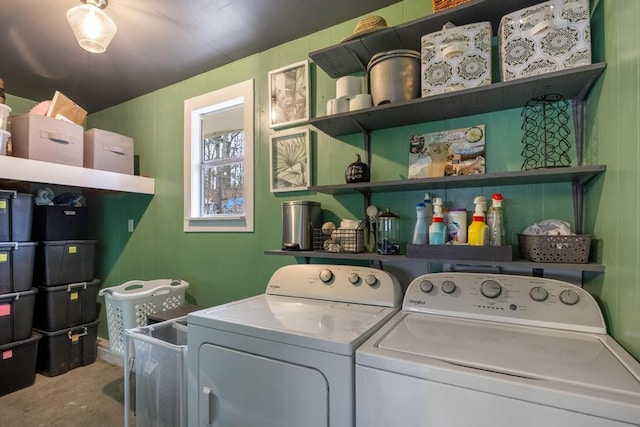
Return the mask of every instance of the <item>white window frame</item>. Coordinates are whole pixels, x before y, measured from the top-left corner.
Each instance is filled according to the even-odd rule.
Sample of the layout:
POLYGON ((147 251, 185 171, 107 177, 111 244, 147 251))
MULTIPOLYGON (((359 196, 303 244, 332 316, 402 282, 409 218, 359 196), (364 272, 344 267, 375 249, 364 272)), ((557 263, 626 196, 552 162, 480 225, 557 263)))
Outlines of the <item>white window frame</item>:
POLYGON ((248 80, 243 82, 207 93, 184 101, 184 232, 254 232, 254 80, 248 80), (222 109, 232 105, 238 105, 241 101, 244 105, 243 114, 244 140, 245 144, 243 161, 244 177, 243 193, 244 203, 244 215, 225 215, 205 216, 201 215, 202 198, 201 159, 201 115, 210 112, 222 109))

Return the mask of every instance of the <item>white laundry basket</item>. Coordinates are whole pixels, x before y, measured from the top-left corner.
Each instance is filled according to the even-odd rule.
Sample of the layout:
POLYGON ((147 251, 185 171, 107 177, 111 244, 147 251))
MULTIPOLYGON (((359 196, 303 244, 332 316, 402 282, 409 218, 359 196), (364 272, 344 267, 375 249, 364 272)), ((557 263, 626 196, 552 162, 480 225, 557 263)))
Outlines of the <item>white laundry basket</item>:
POLYGON ((98 294, 105 297, 110 350, 119 354, 124 354, 124 330, 147 325, 147 315, 176 308, 184 304, 185 289, 189 286, 188 282, 177 279, 158 279, 149 281, 133 280, 118 286, 101 289, 98 294))

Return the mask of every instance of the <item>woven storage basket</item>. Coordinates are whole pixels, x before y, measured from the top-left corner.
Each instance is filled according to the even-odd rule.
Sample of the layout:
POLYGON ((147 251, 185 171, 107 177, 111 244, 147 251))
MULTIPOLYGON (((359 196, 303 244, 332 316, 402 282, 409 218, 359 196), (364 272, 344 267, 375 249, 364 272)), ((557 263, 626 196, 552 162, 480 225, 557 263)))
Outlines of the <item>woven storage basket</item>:
POLYGON ((591 237, 587 235, 557 235, 553 236, 541 235, 528 235, 518 234, 520 256, 535 262, 562 263, 588 263, 589 256, 591 237))
POLYGON ((432 9, 433 13, 435 13, 451 7, 457 6, 466 3, 471 0, 432 0, 432 9))

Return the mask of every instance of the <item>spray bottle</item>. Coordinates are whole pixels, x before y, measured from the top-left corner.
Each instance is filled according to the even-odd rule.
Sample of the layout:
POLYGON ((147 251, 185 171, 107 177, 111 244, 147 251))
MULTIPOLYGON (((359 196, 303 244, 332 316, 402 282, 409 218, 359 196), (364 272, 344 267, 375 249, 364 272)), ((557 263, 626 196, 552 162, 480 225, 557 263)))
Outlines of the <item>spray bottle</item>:
POLYGON ((442 200, 439 198, 433 198, 433 210, 432 223, 429 228, 429 244, 434 245, 444 245, 446 238, 446 226, 444 223, 444 217, 442 213, 442 200))
MULTIPOLYGON (((424 212, 425 224, 429 224, 432 220, 433 214, 433 208, 430 195, 429 193, 425 193, 423 202, 425 207, 424 212)), ((428 231, 427 234, 427 239, 426 243, 428 244, 429 243, 428 236, 428 231)))
POLYGON ((475 207, 471 223, 468 230, 468 242, 470 246, 486 246, 489 242, 489 228, 485 222, 486 205, 487 201, 484 196, 477 196, 474 200, 475 207))
POLYGON ((502 204, 503 196, 499 193, 492 194, 492 204, 487 213, 486 219, 489 230, 489 245, 494 246, 502 246, 506 245, 505 238, 505 233, 503 217, 502 204))
POLYGON ((421 202, 416 204, 416 222, 414 227, 414 231, 412 240, 412 244, 427 244, 427 233, 425 217, 424 211, 425 209, 424 203, 421 202))

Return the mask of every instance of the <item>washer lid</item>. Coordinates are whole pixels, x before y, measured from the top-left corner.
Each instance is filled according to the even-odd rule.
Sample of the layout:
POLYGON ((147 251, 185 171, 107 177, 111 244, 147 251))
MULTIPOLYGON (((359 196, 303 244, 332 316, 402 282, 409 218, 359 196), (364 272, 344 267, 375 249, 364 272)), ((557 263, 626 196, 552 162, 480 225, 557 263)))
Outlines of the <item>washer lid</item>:
POLYGON ((191 313, 188 318, 188 323, 248 336, 340 354, 353 355, 356 347, 366 340, 384 321, 392 316, 399 309, 378 306, 327 301, 271 295, 262 295, 191 313))
POLYGON ((428 357, 452 364, 518 377, 577 385, 596 389, 633 394, 640 397, 640 371, 631 371, 611 350, 602 338, 597 335, 523 326, 514 326, 491 322, 459 319, 433 315, 407 314, 377 343, 376 348, 393 352, 400 358, 404 354, 408 356, 428 357))

